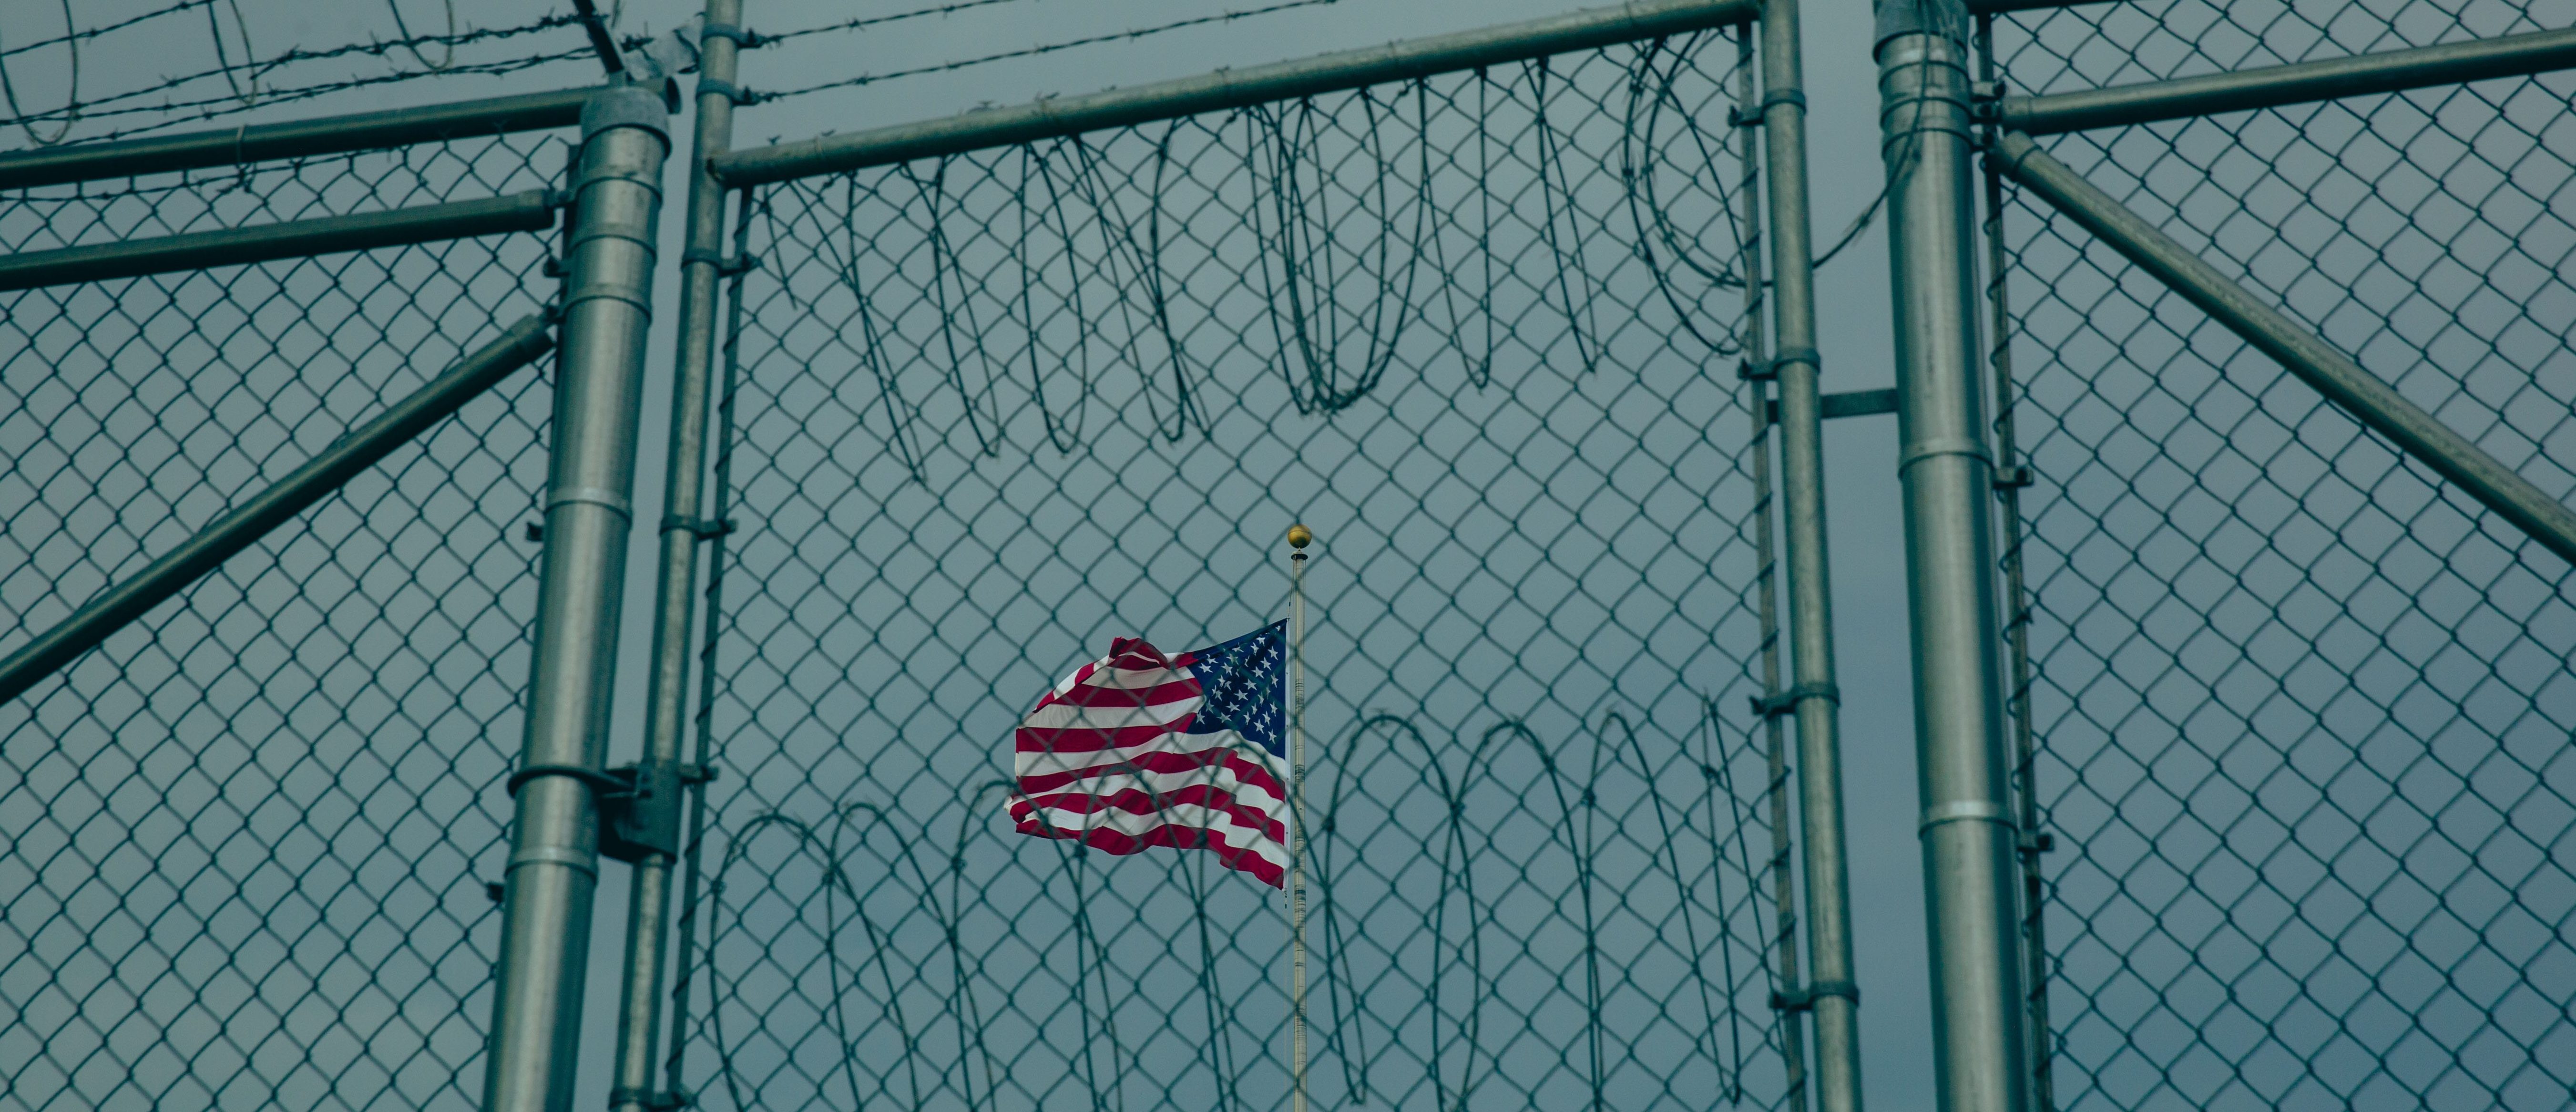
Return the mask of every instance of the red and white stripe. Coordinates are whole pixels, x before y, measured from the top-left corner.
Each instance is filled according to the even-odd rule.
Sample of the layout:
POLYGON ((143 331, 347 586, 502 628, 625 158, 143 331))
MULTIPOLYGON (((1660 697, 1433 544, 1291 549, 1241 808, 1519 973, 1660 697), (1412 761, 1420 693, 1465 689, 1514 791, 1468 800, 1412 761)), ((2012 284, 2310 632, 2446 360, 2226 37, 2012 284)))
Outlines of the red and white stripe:
POLYGON ((1203 695, 1188 653, 1168 658, 1140 639, 1114 640, 1110 655, 1080 668, 1046 695, 1015 732, 1017 792, 1008 809, 1021 833, 1076 840, 1113 854, 1131 854, 1153 845, 1212 848, 1224 863, 1280 887, 1288 865, 1285 763, 1233 730, 1187 734, 1203 695))

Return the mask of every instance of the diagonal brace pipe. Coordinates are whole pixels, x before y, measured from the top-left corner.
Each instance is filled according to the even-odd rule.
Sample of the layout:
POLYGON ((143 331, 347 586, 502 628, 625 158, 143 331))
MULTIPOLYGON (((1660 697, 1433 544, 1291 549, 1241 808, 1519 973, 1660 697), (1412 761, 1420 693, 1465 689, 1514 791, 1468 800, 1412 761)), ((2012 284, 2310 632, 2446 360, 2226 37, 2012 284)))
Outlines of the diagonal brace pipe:
POLYGON ((131 577, 96 596, 75 612, 0 662, 0 702, 13 699, 263 537, 503 379, 553 349, 554 340, 547 315, 532 315, 286 476, 131 577))
POLYGON ((2039 196, 2324 395, 2329 401, 2459 487, 2560 557, 2576 564, 2576 514, 2327 343, 2231 280, 2163 232, 2039 148, 2028 135, 2004 133, 1993 153, 2003 174, 2039 196))

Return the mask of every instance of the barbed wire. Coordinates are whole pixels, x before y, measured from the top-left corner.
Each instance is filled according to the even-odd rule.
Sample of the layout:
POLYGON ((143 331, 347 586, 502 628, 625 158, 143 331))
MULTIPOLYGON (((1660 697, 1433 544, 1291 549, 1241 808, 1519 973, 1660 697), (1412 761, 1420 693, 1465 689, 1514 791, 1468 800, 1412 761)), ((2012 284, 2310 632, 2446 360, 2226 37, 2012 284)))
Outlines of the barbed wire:
MULTIPOLYGON (((1121 999, 1110 978, 1117 966, 1094 915, 1130 910, 1085 895, 1107 879, 1091 875, 1097 855, 1071 840, 1030 843, 987 821, 1018 785, 999 775, 957 789, 948 806, 925 815, 896 804, 841 800, 811 819, 770 807, 732 828, 709 890, 712 927, 722 934, 773 925, 770 902, 785 897, 800 919, 819 903, 817 948, 830 998, 817 1008, 839 1051, 812 1084, 834 1073, 857 1108, 897 1072, 876 1064, 861 1078, 862 1040, 889 1024, 907 1086, 905 1107, 927 1107, 925 1087, 955 1087, 968 1108, 990 1107, 1007 1080, 992 1046, 994 1024, 1028 1005, 1005 994, 994 1009, 979 995, 968 920, 993 911, 985 887, 1016 864, 1048 892, 1062 881, 1070 895, 1049 902, 1071 925, 1071 1004, 1085 1029, 1074 1066, 1097 1112, 1124 1102, 1126 1063, 1116 1026, 1121 999), (929 920, 927 935, 871 915, 870 900, 890 887, 929 920), (750 858, 775 833, 785 839, 786 860, 750 858), (865 1032, 852 1029, 852 997, 878 1014, 865 1032), (1101 1078, 1093 1049, 1106 1045, 1120 1076, 1101 1078), (789 861, 811 868, 810 888, 780 876, 789 861), (845 957, 840 937, 856 925, 866 950, 845 957), (942 847, 931 825, 955 818, 955 840, 942 847), (925 1018, 905 1011, 927 993, 938 1014, 925 1018), (969 1058, 978 1059, 985 1086, 979 1101, 969 1058), (933 1048, 933 1028, 951 1029, 933 1048)), ((1584 922, 1585 1063, 1596 1101, 1609 1064, 1602 1041, 1606 1013, 1593 891, 1617 879, 1602 871, 1608 849, 1591 819, 1608 784, 1645 785, 1639 801, 1656 823, 1642 872, 1625 880, 1670 883, 1685 954, 1718 953, 1717 984, 1704 960, 1689 966, 1704 1020, 1689 1042, 1738 1100, 1748 1060, 1740 1028, 1770 1021, 1743 1009, 1735 949, 1768 936, 1762 899, 1702 906, 1697 898, 1707 880, 1681 859, 1689 834, 1707 838, 1708 868, 1749 880, 1776 866, 1756 859, 1742 835, 1760 798, 1739 795, 1716 701, 1702 697, 1696 726, 1676 739, 1698 749, 1655 760, 1628 715, 1613 709, 1580 732, 1589 745, 1551 744, 1525 720, 1509 718, 1435 742, 1415 715, 1372 712, 1324 747, 1328 768, 1357 769, 1372 751, 1404 759, 1439 802, 1438 831, 1422 849, 1438 855, 1437 889, 1427 905, 1432 943, 1427 976, 1405 984, 1439 1002, 1445 986, 1463 979, 1471 998, 1491 998, 1530 956, 1488 956, 1485 937, 1502 903, 1527 897, 1526 882, 1479 894, 1476 863, 1508 858, 1470 819, 1477 787, 1492 787, 1506 751, 1524 750, 1536 779, 1519 790, 1556 806, 1543 845, 1573 864, 1571 891, 1554 894, 1584 922), (1733 1028, 1734 1044, 1722 1051, 1716 1026, 1733 1028)), ((1367 911, 1341 895, 1344 868, 1364 863, 1363 841, 1338 821, 1353 810, 1374 820, 1384 786, 1350 774, 1333 776, 1310 845, 1316 923, 1325 943, 1315 990, 1329 1019, 1321 1041, 1360 1106, 1375 1095, 1369 1075, 1390 1066, 1408 1019, 1366 1005, 1386 985, 1357 977, 1347 943, 1367 911), (1377 1020, 1388 1039, 1372 1054, 1368 1020, 1377 1020)), ((1423 1063, 1435 1108, 1447 1109, 1506 1072, 1503 1057, 1480 1039, 1486 1008, 1464 1008, 1444 1041, 1442 1007, 1425 1010, 1430 1045, 1464 1049, 1454 1075, 1438 1061, 1423 1063)), ((1215 974, 1224 957, 1210 935, 1209 854, 1160 861, 1188 896, 1199 948, 1193 973, 1211 1036, 1226 1029, 1215 974)), ((763 1107, 759 1083, 746 1080, 725 1018, 742 1007, 745 976, 714 963, 703 968, 714 1006, 703 1021, 721 1084, 736 1109, 763 1107)), ((1193 1048, 1229 1107, 1242 1107, 1233 1039, 1208 1037, 1193 1048)), ((1768 984, 1767 964, 1748 973, 1768 984)))
MULTIPOLYGON (((1734 300, 1706 301, 1745 282, 1726 229, 1675 223, 1676 185, 1696 202, 1738 203, 1717 168, 1735 156, 1675 89, 1713 34, 1638 45, 1615 79, 1574 84, 1542 62, 1353 92, 1324 105, 1295 101, 826 179, 784 183, 752 206, 769 243, 807 240, 851 304, 846 332, 905 469, 916 475, 928 451, 926 406, 943 407, 978 457, 997 454, 1005 421, 996 386, 1016 380, 1057 452, 1074 451, 1108 374, 1135 374, 1163 441, 1204 433, 1213 364, 1185 338, 1209 322, 1197 293, 1183 289, 1207 234, 1190 226, 1208 176, 1221 161, 1251 187, 1249 207, 1235 214, 1247 234, 1248 324, 1263 331, 1263 353, 1301 414, 1341 412, 1376 391, 1414 334, 1427 331, 1431 353, 1414 344, 1405 364, 1445 350, 1481 389, 1512 324, 1495 307, 1521 254, 1552 260, 1535 308, 1562 322, 1583 368, 1602 361, 1605 289, 1581 256, 1610 241, 1638 260, 1678 328, 1717 356, 1743 350, 1734 300), (1089 337, 1062 350, 994 350, 996 332, 1027 336, 1046 314, 1031 298, 1058 296, 1089 337), (883 206, 902 211, 932 265, 917 275, 894 265, 855 214, 883 206), (970 275, 947 227, 947 212, 977 218, 965 237, 1007 247, 1003 271, 970 275), (793 197, 792 209, 850 214, 806 229, 785 227, 766 197, 793 197), (904 387, 904 366, 935 367, 937 388, 904 387), (971 194, 1000 188, 1002 208, 966 212, 971 194), (1570 126, 1584 127, 1598 149, 1575 151, 1570 126), (1491 121, 1508 105, 1516 122, 1507 136, 1491 121), (1051 267, 1080 276, 1049 293, 1051 267), (1576 167, 1575 159, 1617 164, 1608 174, 1576 167), (1614 228, 1622 204, 1633 232, 1614 228), (1458 132, 1435 144, 1434 125, 1458 132)), ((780 291, 807 313, 820 291, 780 291)))
POLYGON ((45 47, 84 41, 156 19, 212 5, 223 0, 179 0, 169 7, 154 10, 88 29, 75 29, 64 35, 35 41, 16 47, 0 47, 0 58, 41 49, 45 47))
POLYGON ((861 17, 832 23, 780 32, 763 32, 759 37, 762 43, 783 42, 819 34, 859 29, 1007 4, 1036 2, 1034 0, 958 0, 958 2, 876 16, 861 17))
MULTIPOLYGON (((1182 19, 1158 25, 1067 40, 969 58, 873 74, 866 74, 797 88, 753 94, 752 102, 763 103, 830 90, 862 86, 902 78, 959 70, 1015 59, 1040 56, 1077 48, 1114 42, 1139 40, 1187 28, 1231 22, 1290 10, 1339 4, 1342 0, 1284 0, 1267 6, 1182 19)), ((886 17, 886 21, 918 15, 942 14, 946 10, 960 10, 1002 0, 971 0, 952 9, 931 9, 895 17, 886 17)), ((840 27, 817 28, 815 33, 840 27)))
MULTIPOLYGON (((155 115, 166 117, 152 123, 83 136, 80 141, 101 141, 355 89, 434 77, 504 74, 589 56, 587 50, 576 49, 461 64, 456 59, 457 48, 519 38, 577 24, 576 16, 556 13, 511 26, 457 30, 439 34, 410 34, 398 9, 392 9, 398 37, 313 49, 295 47, 267 57, 231 59, 219 22, 211 35, 218 65, 87 100, 79 95, 80 44, 166 16, 213 9, 232 0, 185 0, 170 7, 23 46, 0 49, 0 92, 5 92, 11 115, 0 124, 22 128, 39 147, 66 142, 78 122, 155 115), (52 45, 64 45, 70 52, 71 81, 65 105, 31 112, 23 108, 7 58, 52 45), (396 52, 409 52, 423 68, 326 80, 280 88, 261 88, 266 78, 290 67, 345 58, 388 58, 396 52), (220 78, 226 89, 222 94, 173 101, 168 94, 220 78), (434 64, 425 56, 429 49, 442 49, 442 58, 434 64), (57 124, 52 136, 39 133, 39 126, 57 124)), ((237 38, 248 53, 249 38, 236 8, 237 38)), ((71 8, 65 0, 65 25, 71 26, 71 8)))

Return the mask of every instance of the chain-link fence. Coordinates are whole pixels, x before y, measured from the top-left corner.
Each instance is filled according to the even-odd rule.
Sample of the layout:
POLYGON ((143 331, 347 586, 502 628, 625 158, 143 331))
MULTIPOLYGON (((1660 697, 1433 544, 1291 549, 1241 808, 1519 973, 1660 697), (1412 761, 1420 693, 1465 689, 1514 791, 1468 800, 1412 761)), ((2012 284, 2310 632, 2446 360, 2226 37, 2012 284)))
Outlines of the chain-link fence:
MULTIPOLYGON (((2047 858, 2046 934, 2055 1100, 2061 1107, 2564 1107, 2576 1078, 2576 954, 2564 927, 2576 907, 2575 584, 2564 562, 2371 433, 2043 203, 2014 197, 2005 212, 2015 433, 2039 482, 2022 497, 2039 800, 2058 852, 2047 858)), ((2576 490, 2576 350, 2570 99, 2576 81, 2558 73, 2095 131, 2043 140, 2051 153, 2337 346, 2561 502, 2576 490)), ((1992 52, 2013 94, 2087 88, 2535 31, 2567 22, 2547 5, 2176 0, 2014 15, 1994 22, 1992 52)))
MULTIPOLYGON (((1324 1106, 1802 1107, 1783 789, 1779 730, 1747 697, 1779 694, 1770 476, 1763 360, 1746 43, 1733 31, 1647 41, 762 186, 739 195, 719 442, 699 744, 716 776, 681 898, 673 1073, 701 1109, 1278 1107, 1288 1103, 1285 901, 1199 853, 1110 858, 1006 829, 1007 738, 1042 690, 1119 634, 1195 649, 1282 617, 1290 521, 1322 534, 1311 575, 1313 1093, 1324 1106)), ((2576 867, 2576 583, 2560 560, 2344 415, 2053 209, 1996 182, 2004 431, 2012 601, 2030 796, 2046 1105, 2561 1107, 2576 1084, 2576 867)), ((522 372, 0 712, 0 1110, 461 1107, 476 1103, 489 1021, 508 775, 519 747, 551 391, 522 372)), ((515 234, 0 293, 0 591, 9 653, 551 298, 547 235, 515 234)), ((2564 503, 2576 489, 2576 225, 2567 221, 2576 80, 2557 73, 2046 137, 2044 147, 2564 503)), ((2568 22, 2547 3, 2150 1, 2024 10, 1979 24, 1990 92, 2054 93, 2528 32, 2568 22)), ((0 194, 0 250, 16 254, 561 186, 564 137, 513 135, 0 194)), ((16 118, 51 129, 151 113, 147 89, 16 118)), ((573 26, 556 17, 364 49, 474 45, 573 26)), ((791 87, 785 96, 1062 49, 1081 41, 791 87)))
POLYGON ((1317 528, 1311 641, 1315 1098, 1322 1106, 1679 1108, 1785 1099, 1771 994, 1770 772, 1747 696, 1761 693, 1752 388, 1738 381, 1745 220, 1735 41, 1712 33, 773 186, 752 201, 722 463, 732 534, 717 588, 706 935, 684 959, 700 1009, 684 1018, 683 1075, 705 1108, 1274 1108, 1287 1102, 1286 908, 1275 892, 1192 853, 1113 858, 1009 832, 1007 739, 1057 677, 1125 633, 1176 651, 1227 639, 1284 615, 1288 523, 1317 528))
MULTIPOLYGON (((501 877, 502 779, 517 743, 537 550, 523 535, 544 477, 549 392, 538 371, 523 371, 0 711, 0 1109, 470 1108, 477 1100, 497 929, 485 883, 501 877)), ((0 603, 13 627, 0 651, 14 650, 551 299, 546 235, 517 234, 0 293, 0 443, 0 603)), ((0 197, 0 245, 23 252, 486 197, 558 184, 569 144, 551 135, 468 138, 383 152, 16 191, 0 197)))

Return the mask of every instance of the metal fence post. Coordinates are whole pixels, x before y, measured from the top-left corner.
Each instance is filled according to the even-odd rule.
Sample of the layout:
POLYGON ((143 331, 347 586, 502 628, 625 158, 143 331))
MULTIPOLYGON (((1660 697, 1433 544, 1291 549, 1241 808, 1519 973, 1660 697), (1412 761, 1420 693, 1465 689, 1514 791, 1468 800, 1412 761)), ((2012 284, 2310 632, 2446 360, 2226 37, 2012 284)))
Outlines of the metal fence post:
POLYGON ((1877 10, 1876 50, 1882 96, 1882 145, 1888 178, 1903 491, 1928 909, 1938 1106, 1946 1112, 2024 1112, 2029 1086, 2015 863, 2016 828, 2008 791, 1995 549, 1987 514, 1996 475, 1986 436, 1972 251, 1971 123, 1966 10, 1957 0, 1882 0, 1877 10))
POLYGON ((669 145, 664 101, 643 87, 623 86, 602 91, 585 107, 573 186, 574 218, 568 248, 534 659, 521 764, 509 781, 517 800, 484 1102, 487 1112, 563 1112, 571 1107, 600 835, 596 793, 613 783, 600 769, 610 714, 642 377, 661 190, 658 182, 669 145))
POLYGON ((1760 19, 1762 87, 1759 109, 1764 137, 1776 344, 1770 364, 1777 377, 1793 685, 1768 712, 1796 716, 1801 829, 1812 978, 1795 1000, 1813 1015, 1817 1106, 1825 1112, 1857 1112, 1861 1108, 1856 1013, 1859 999, 1852 966, 1838 731, 1838 697, 1832 646, 1821 454, 1820 365, 1815 321, 1798 10, 1795 0, 1768 0, 1760 19))
MULTIPOLYGON (((723 528, 722 522, 701 521, 718 285, 722 272, 724 190, 708 173, 707 159, 729 148, 739 52, 741 0, 707 0, 702 38, 693 145, 687 169, 688 193, 664 512, 659 525, 659 566, 641 769, 659 770, 636 779, 675 788, 685 779, 678 774, 686 708, 699 546, 723 528)), ((653 1089, 661 1029, 672 882, 678 845, 648 847, 635 862, 623 971, 611 1109, 634 1112, 681 1107, 686 1097, 653 1089)), ((669 811, 665 829, 677 834, 679 800, 675 794, 655 803, 669 811)))

